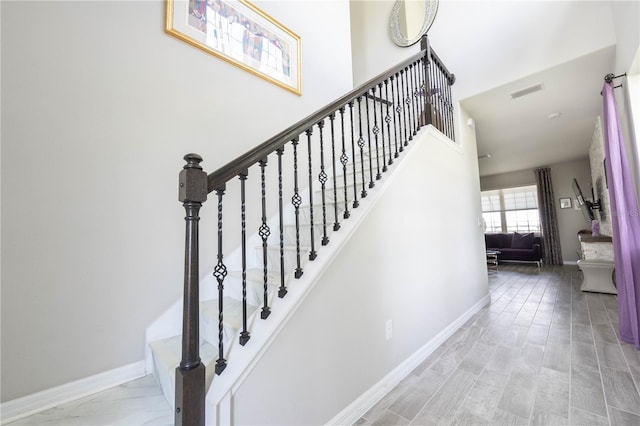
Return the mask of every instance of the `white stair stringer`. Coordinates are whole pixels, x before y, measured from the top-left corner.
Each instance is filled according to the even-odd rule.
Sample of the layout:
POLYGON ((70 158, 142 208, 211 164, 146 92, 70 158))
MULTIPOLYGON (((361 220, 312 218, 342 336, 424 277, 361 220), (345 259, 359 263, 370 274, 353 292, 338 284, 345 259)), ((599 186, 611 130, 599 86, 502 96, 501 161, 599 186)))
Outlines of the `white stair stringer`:
MULTIPOLYGON (((300 205, 300 259, 303 275, 296 280, 293 273, 296 266, 295 227, 292 231, 291 215, 285 224, 285 283, 288 292, 284 298, 276 297, 281 280, 279 243, 275 231, 267 243, 268 260, 267 283, 268 303, 271 309, 270 316, 265 320, 259 319, 264 293, 264 274, 262 262, 262 248, 256 235, 250 237, 249 251, 254 251, 255 255, 246 272, 248 329, 251 337, 244 347, 239 344, 238 339, 242 326, 242 272, 231 268, 225 279, 223 329, 224 356, 227 361, 227 367, 220 376, 213 374, 218 356, 218 302, 213 278, 209 276, 201 282, 200 357, 206 367, 207 399, 207 424, 229 423, 224 419, 229 409, 220 401, 227 401, 238 388, 316 283, 324 270, 334 259, 392 179, 394 170, 402 165, 403 161, 395 161, 373 188, 366 187, 368 196, 364 198, 358 197, 359 207, 352 209, 353 187, 348 187, 350 219, 343 219, 344 200, 338 202, 340 230, 333 232, 334 212, 334 202, 326 200, 328 246, 322 246, 322 206, 320 197, 314 192, 314 239, 317 258, 309 262, 309 224, 310 214, 308 205, 300 205)), ((182 300, 178 300, 169 310, 167 317, 158 321, 162 326, 147 332, 147 369, 154 372, 171 407, 175 402, 175 370, 181 359, 181 322, 182 300)), ((338 174, 338 197, 343 196, 343 177, 338 174)), ((272 230, 278 229, 276 216, 268 221, 272 230)), ((227 259, 228 265, 237 264, 232 253, 227 259)), ((301 198, 308 201, 308 191, 301 191, 301 198)), ((401 157, 409 156, 410 143, 401 157)), ((289 212, 293 210, 290 204, 284 208, 289 212)), ((352 174, 347 184, 352 186, 352 174)))

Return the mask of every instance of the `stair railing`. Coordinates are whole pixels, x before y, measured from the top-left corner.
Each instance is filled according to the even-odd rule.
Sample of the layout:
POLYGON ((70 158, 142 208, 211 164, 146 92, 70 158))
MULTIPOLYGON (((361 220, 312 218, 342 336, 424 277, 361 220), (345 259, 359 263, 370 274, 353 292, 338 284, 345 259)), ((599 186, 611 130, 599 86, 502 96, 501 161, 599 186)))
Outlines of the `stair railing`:
POLYGON ((322 226, 321 245, 328 245, 327 220, 333 220, 332 231, 340 230, 340 220, 350 218, 349 208, 358 208, 360 199, 367 197, 367 192, 401 153, 423 125, 432 124, 450 138, 454 139, 453 107, 450 87, 456 80, 431 48, 425 35, 421 42, 421 51, 387 71, 372 79, 224 166, 208 175, 201 167, 202 156, 188 153, 184 158, 186 163, 179 175, 179 200, 184 204, 186 223, 183 308, 182 359, 176 370, 175 425, 203 425, 205 412, 205 367, 199 355, 199 212, 208 195, 214 193, 217 200, 217 262, 212 273, 218 284, 218 358, 215 364, 215 373, 220 375, 228 364, 224 357, 223 334, 223 288, 228 271, 223 259, 223 200, 228 183, 236 178, 240 181, 242 268, 242 330, 239 334, 239 343, 244 346, 251 339, 247 324, 247 291, 246 204, 245 184, 251 167, 259 166, 261 183, 261 222, 258 233, 262 241, 264 295, 260 318, 265 319, 269 317, 268 290, 267 239, 271 233, 266 212, 265 172, 269 156, 276 153, 278 174, 279 278, 278 298, 287 295, 283 230, 283 154, 286 146, 293 150, 293 194, 291 202, 295 210, 295 268, 291 271, 297 280, 303 273, 301 255, 306 254, 311 262, 317 257, 315 227, 322 226), (300 184, 304 178, 299 169, 304 160, 297 155, 306 138, 308 158, 308 189, 310 246, 307 254, 301 246, 300 208, 303 202, 300 184), (321 220, 314 224, 314 181, 312 151, 319 152, 320 172, 317 177, 320 184, 321 220), (331 174, 333 202, 327 203, 328 168, 331 174), (316 126, 319 133, 319 145, 312 143, 312 135, 316 126), (333 212, 327 212, 327 204, 333 204, 333 212), (331 145, 330 153, 325 151, 325 143, 331 145), (343 172, 339 180, 336 172, 343 172), (340 131, 335 131, 337 120, 340 131), (345 129, 345 120, 351 124, 345 129), (330 141, 324 141, 328 132, 330 141), (344 185, 339 192, 338 183, 344 185))

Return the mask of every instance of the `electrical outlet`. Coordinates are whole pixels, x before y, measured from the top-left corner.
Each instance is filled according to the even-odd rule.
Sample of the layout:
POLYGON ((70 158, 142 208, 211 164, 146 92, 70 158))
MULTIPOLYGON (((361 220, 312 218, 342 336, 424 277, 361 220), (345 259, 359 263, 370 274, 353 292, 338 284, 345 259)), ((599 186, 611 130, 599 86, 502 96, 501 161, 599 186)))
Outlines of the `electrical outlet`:
POLYGON ((393 324, 391 319, 390 319, 386 321, 386 340, 389 341, 393 336, 393 324))

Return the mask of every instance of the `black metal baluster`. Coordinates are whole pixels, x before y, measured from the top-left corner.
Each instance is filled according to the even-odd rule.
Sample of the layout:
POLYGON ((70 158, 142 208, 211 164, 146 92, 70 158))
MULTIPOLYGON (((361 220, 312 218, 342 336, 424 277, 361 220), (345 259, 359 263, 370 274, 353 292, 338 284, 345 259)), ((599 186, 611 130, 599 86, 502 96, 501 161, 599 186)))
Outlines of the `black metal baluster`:
POLYGON ((350 114, 351 142, 352 156, 353 186, 354 198, 353 205, 352 205, 354 209, 359 206, 358 195, 357 183, 356 160, 355 141, 354 128, 353 101, 348 103, 350 114))
POLYGON ((414 101, 412 80, 413 68, 413 64, 409 64, 406 70, 407 83, 407 107, 409 111, 409 121, 410 125, 409 129, 410 141, 416 133, 415 131, 416 127, 415 120, 415 114, 413 102, 414 101))
POLYGON ((282 298, 286 295, 288 291, 285 285, 284 247, 284 223, 283 216, 284 218, 283 207, 283 181, 282 160, 282 156, 284 152, 284 147, 276 149, 276 152, 278 160, 278 180, 279 202, 279 243, 280 265, 280 286, 278 292, 278 297, 282 298))
MULTIPOLYGON (((324 143, 323 136, 324 120, 322 120, 318 123, 320 142, 320 158, 321 162, 320 167, 320 172, 318 178, 321 184, 322 215, 322 219, 323 235, 321 242, 323 246, 327 245, 329 243, 329 239, 327 235, 327 225, 326 202, 326 196, 325 194, 326 184, 328 177, 325 171, 324 154, 324 143)), ((310 184, 310 191, 312 190, 311 183, 310 184)))
POLYGON ((241 185, 241 239, 242 261, 242 330, 239 339, 239 343, 244 346, 250 340, 250 334, 247 329, 247 279, 246 244, 246 203, 245 184, 248 174, 248 169, 239 174, 239 178, 241 185))
POLYGON ((396 110, 398 118, 398 124, 399 146, 399 152, 403 152, 405 143, 403 137, 403 119, 402 115, 404 102, 402 101, 403 97, 401 88, 402 86, 401 81, 401 73, 396 73, 396 81, 397 103, 396 110))
POLYGON ((415 136, 420 128, 420 124, 419 113, 417 105, 418 97, 419 94, 417 81, 416 77, 418 70, 418 62, 415 62, 413 66, 412 73, 412 106, 414 110, 414 134, 415 136))
POLYGON ((358 104, 359 128, 359 138, 357 143, 360 150, 362 181, 362 187, 361 198, 365 198, 367 195, 365 188, 365 181, 366 177, 364 167, 364 157, 363 150, 365 143, 362 132, 362 119, 361 115, 362 111, 362 104, 361 106, 362 97, 357 98, 358 104))
POLYGON ((385 87, 386 112, 386 114, 384 119, 387 125, 388 150, 389 154, 388 161, 389 166, 393 164, 392 145, 392 140, 390 124, 392 120, 390 114, 390 107, 392 103, 389 99, 389 94, 388 87, 389 79, 384 81, 385 87))
POLYGON ((380 109, 380 125, 381 141, 382 153, 383 163, 382 172, 386 172, 388 170, 387 163, 385 141, 384 135, 385 135, 384 129, 384 125, 383 104, 384 101, 382 97, 382 90, 383 82, 378 84, 380 94, 379 99, 380 99, 379 103, 380 109))
POLYGON ((419 126, 422 127, 426 125, 426 119, 425 115, 426 111, 424 102, 424 98, 426 95, 426 84, 424 80, 424 58, 419 59, 419 66, 417 75, 418 85, 418 89, 417 106, 419 114, 419 126))
POLYGON ((427 37, 426 36, 421 39, 421 49, 425 51, 425 55, 422 58, 423 68, 422 72, 423 76, 424 97, 423 108, 424 125, 432 124, 432 93, 431 86, 432 86, 430 73, 431 65, 431 56, 430 45, 427 37))
POLYGON ((318 256, 315 250, 314 231, 314 220, 313 197, 313 178, 312 157, 311 140, 311 136, 314 129, 310 128, 305 131, 307 136, 308 148, 309 181, 309 193, 310 215, 310 226, 311 248, 309 255, 309 260, 313 261, 318 256))
MULTIPOLYGON (((399 112, 397 106, 393 108, 393 115, 394 137, 395 151, 394 156, 396 159, 399 155, 398 136, 397 137, 399 124, 396 121, 396 117, 399 112)), ((391 83, 392 97, 393 101, 393 105, 397 105, 395 92, 394 89, 394 79, 396 82, 396 88, 397 86, 397 81, 396 77, 392 76, 390 78, 391 83)))
POLYGON ((403 100, 405 104, 404 114, 405 118, 405 145, 408 145, 408 141, 412 140, 413 136, 411 130, 411 118, 410 103, 408 83, 408 68, 400 72, 403 76, 403 100))
POLYGON ((218 357, 215 368, 215 372, 218 376, 223 372, 227 365, 226 361, 224 358, 223 333, 223 291, 224 287, 223 283, 227 273, 227 269, 223 262, 223 251, 222 243, 223 239, 222 220, 223 206, 222 202, 226 187, 226 185, 223 185, 215 190, 218 198, 218 243, 217 264, 214 270, 213 275, 216 279, 218 283, 218 357))
POLYGON ((335 146, 335 128, 334 124, 335 120, 335 112, 330 114, 331 134, 332 160, 333 182, 333 189, 334 211, 334 217, 333 232, 340 230, 340 224, 338 220, 338 207, 337 190, 336 169, 335 146))
MULTIPOLYGON (((345 208, 343 215, 343 218, 346 219, 350 217, 350 214, 348 206, 348 196, 347 173, 347 166, 349 159, 346 153, 345 137, 344 126, 344 117, 345 109, 343 105, 339 110, 340 114, 341 122, 342 148, 342 153, 340 157, 340 162, 343 167, 344 198, 345 208)), ((355 173, 355 163, 354 165, 354 175, 355 173)), ((337 205, 337 198, 336 203, 337 205)))
MULTIPOLYGON (((372 129, 374 136, 375 145, 376 165, 376 180, 380 180, 382 176, 381 173, 380 162, 379 147, 379 143, 378 134, 380 133, 380 129, 378 125, 376 110, 375 106, 376 98, 376 90, 375 85, 372 89, 373 108, 374 126, 372 129)), ((367 108, 369 103, 367 101, 367 108)), ((367 110, 367 114, 369 114, 368 109, 367 110)))
MULTIPOLYGON (((364 99, 365 104, 367 133, 368 152, 369 162, 369 176, 370 174, 369 188, 373 188, 375 185, 373 174, 373 166, 371 138, 371 131, 369 111, 369 102, 366 96, 364 99)), ((377 154, 376 159, 377 161, 377 154)))
POLYGON ((261 191, 262 213, 262 222, 259 228, 259 234, 262 240, 263 258, 263 307, 261 311, 261 319, 266 319, 270 314, 270 309, 268 305, 268 254, 267 241, 270 234, 270 229, 267 224, 266 209, 266 183, 265 170, 267 163, 267 159, 266 157, 258 162, 261 170, 261 191))
POLYGON ((303 275, 303 271, 301 267, 300 238, 300 228, 299 211, 302 200, 299 194, 298 179, 297 147, 300 138, 296 137, 292 141, 293 149, 294 171, 294 194, 292 197, 292 203, 295 209, 295 218, 296 240, 296 253, 297 265, 295 271, 295 278, 298 279, 303 275))

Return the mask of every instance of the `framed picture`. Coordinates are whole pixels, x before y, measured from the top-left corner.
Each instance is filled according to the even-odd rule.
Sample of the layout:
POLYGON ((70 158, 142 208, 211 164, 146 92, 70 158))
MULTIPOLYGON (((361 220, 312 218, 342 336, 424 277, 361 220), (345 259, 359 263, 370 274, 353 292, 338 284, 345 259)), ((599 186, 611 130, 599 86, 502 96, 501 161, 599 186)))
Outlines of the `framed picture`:
POLYGON ((560 208, 563 209, 571 208, 572 206, 571 198, 560 198, 560 208))
POLYGON ((204 51, 296 94, 301 96, 301 56, 300 37, 260 9, 245 0, 166 0, 166 15, 165 32, 204 51))

